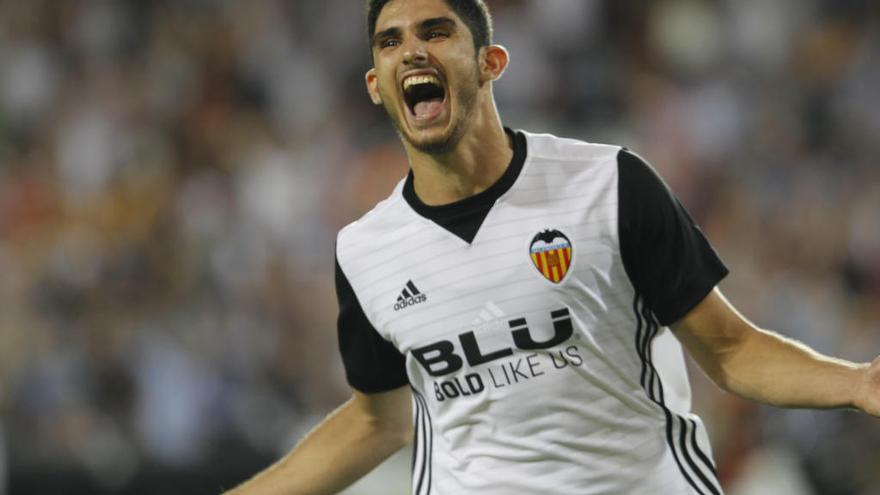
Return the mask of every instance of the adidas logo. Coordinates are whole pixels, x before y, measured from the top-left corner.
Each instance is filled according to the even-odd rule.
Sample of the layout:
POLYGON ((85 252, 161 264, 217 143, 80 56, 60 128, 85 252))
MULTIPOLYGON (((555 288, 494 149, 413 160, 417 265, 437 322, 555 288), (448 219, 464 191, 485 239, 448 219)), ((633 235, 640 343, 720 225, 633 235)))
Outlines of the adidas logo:
POLYGON ((487 303, 477 316, 471 323, 471 325, 476 326, 487 324, 506 316, 504 312, 492 301, 488 301, 487 303))
POLYGON ((506 313, 492 301, 488 301, 484 307, 477 316, 471 323, 472 328, 477 332, 491 332, 500 331, 508 328, 506 318, 506 313))
POLYGON ((406 283, 406 284, 400 295, 398 296, 396 304, 394 306, 394 310, 398 311, 410 306, 424 302, 427 300, 427 296, 417 289, 411 280, 406 283))

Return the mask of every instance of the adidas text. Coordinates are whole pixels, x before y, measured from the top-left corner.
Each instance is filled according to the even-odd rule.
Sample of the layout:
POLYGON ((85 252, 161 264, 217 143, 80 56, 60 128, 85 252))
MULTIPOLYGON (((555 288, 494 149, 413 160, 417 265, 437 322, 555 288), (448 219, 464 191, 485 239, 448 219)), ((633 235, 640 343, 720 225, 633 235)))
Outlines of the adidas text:
POLYGON ((415 296, 404 299, 399 299, 397 303, 394 306, 394 310, 398 311, 407 307, 424 302, 428 299, 425 294, 420 294, 415 296))

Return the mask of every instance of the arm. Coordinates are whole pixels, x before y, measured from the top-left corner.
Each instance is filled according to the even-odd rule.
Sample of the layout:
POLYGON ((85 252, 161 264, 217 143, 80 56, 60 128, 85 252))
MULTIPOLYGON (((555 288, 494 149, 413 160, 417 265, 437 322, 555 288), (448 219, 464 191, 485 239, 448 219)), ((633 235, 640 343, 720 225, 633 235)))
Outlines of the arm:
POLYGON ((373 394, 365 394, 355 391, 352 398, 332 413, 284 458, 227 494, 232 495, 312 495, 337 493, 358 479, 406 444, 412 436, 411 394, 409 385, 388 392, 373 394))
POLYGON ((875 416, 880 416, 880 357, 870 364, 859 364, 822 355, 800 343, 755 326, 738 313, 723 296, 717 287, 685 316, 672 326, 673 331, 701 367, 718 386, 742 397, 781 407, 826 408, 855 407, 875 416))

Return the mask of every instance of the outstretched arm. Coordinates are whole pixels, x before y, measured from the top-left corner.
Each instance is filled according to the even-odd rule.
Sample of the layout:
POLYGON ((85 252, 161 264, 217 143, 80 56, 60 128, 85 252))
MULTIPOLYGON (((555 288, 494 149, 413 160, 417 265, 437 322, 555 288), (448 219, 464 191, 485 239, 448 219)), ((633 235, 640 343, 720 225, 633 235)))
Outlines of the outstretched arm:
POLYGON ((773 332, 756 327, 736 311, 716 287, 710 294, 684 317, 672 326, 673 331, 701 367, 715 383, 726 390, 746 398, 781 407, 818 408, 837 408, 854 407, 876 416, 880 416, 880 357, 870 364, 860 364, 822 355, 802 344, 773 332))
POLYGON ((409 385, 388 392, 373 394, 364 394, 355 390, 352 398, 332 413, 286 456, 226 495, 320 495, 337 493, 364 475, 406 444, 412 436, 411 393, 409 385))

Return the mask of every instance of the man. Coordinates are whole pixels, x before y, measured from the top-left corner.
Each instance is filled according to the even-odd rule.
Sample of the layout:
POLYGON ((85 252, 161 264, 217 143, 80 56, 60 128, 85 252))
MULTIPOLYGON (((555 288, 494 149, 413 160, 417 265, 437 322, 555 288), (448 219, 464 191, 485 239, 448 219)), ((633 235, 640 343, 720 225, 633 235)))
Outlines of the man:
POLYGON ((823 408, 853 407, 880 416, 880 362, 857 364, 821 356, 800 344, 752 325, 735 311, 715 286, 728 272, 696 226, 651 168, 635 155, 621 148, 508 130, 501 126, 491 88, 508 64, 508 52, 491 42, 491 22, 483 0, 370 0, 368 20, 374 66, 365 77, 372 102, 383 105, 400 134, 412 170, 385 202, 338 234, 336 271, 340 348, 353 395, 283 459, 231 493, 326 494, 342 490, 414 437, 413 494, 722 494, 702 422, 689 411, 689 391, 679 341, 719 386, 741 396, 777 406, 823 408))

